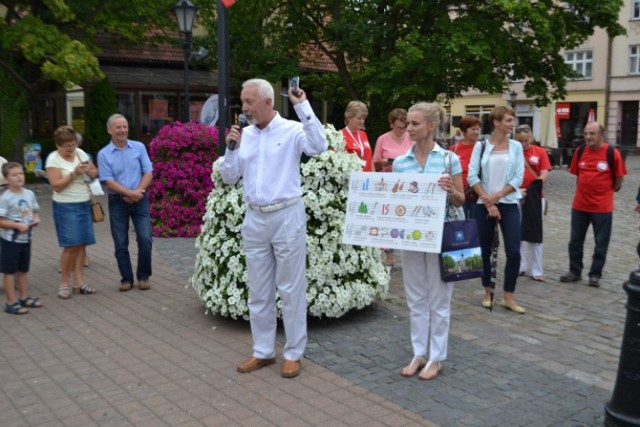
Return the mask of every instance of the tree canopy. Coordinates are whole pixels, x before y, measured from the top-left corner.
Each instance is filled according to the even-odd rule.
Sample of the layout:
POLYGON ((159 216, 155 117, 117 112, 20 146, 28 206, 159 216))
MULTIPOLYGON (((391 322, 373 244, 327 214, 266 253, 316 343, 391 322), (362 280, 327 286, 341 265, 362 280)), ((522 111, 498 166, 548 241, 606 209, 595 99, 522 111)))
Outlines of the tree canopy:
POLYGON ((405 0, 240 0, 230 10, 231 20, 230 33, 232 73, 243 75, 242 71, 273 78, 283 78, 295 72, 296 64, 309 64, 309 47, 324 54, 336 67, 338 73, 312 73, 305 76, 308 89, 311 82, 316 94, 325 99, 360 99, 370 103, 371 108, 381 107, 385 115, 390 106, 405 106, 414 101, 456 97, 470 88, 491 93, 504 92, 513 79, 524 80, 526 93, 542 105, 566 94, 566 79, 572 75, 562 56, 562 50, 575 48, 591 35, 596 27, 604 28, 612 37, 624 33, 617 18, 623 0, 538 0, 532 1, 510 0, 427 1, 405 0))
POLYGON ((51 80, 65 85, 80 84, 103 77, 96 56, 99 50, 95 43, 95 36, 100 31, 110 35, 120 43, 138 43, 168 25, 175 26, 171 20, 170 12, 174 0, 162 0, 154 2, 142 0, 1 0, 7 10, 6 15, 0 23, 0 65, 28 90, 38 81, 51 80), (30 70, 26 75, 23 71, 26 66, 30 70))
MULTIPOLYGON (((34 93, 40 83, 54 81, 66 87, 81 85, 104 77, 96 56, 99 51, 94 39, 98 31, 109 35, 119 44, 135 44, 147 39, 164 37, 162 29, 176 27, 170 12, 175 0, 161 0, 152 2, 141 0, 0 0, 0 9, 6 8, 5 15, 0 22, 0 67, 4 72, 2 76, 25 93, 28 102, 32 102, 34 93)), ((22 118, 23 123, 17 145, 19 151, 22 143, 28 137, 28 116, 22 118)), ((25 108, 25 115, 29 114, 29 108, 25 108)))

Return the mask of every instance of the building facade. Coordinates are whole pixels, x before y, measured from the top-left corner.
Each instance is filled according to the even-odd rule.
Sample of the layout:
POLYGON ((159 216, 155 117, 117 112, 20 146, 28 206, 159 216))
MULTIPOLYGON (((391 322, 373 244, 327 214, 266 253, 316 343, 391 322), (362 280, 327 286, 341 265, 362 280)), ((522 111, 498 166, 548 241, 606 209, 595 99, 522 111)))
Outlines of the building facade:
POLYGON ((619 36, 611 41, 611 67, 608 105, 607 114, 607 133, 609 141, 614 141, 622 147, 634 148, 636 152, 640 152, 640 136, 638 131, 640 94, 640 0, 625 0, 623 8, 621 9, 619 22, 626 30, 626 36, 619 36))
POLYGON ((531 126, 535 140, 541 145, 550 148, 559 148, 568 159, 572 150, 582 142, 582 130, 585 124, 595 120, 605 127, 607 141, 617 144, 628 152, 640 152, 640 134, 638 128, 640 114, 640 0, 625 0, 619 15, 619 22, 627 31, 626 35, 610 39, 605 30, 597 27, 592 36, 578 48, 563 52, 565 63, 582 76, 567 82, 567 94, 565 98, 540 108, 535 106, 533 99, 527 98, 523 91, 523 83, 515 81, 511 87, 515 97, 505 94, 489 94, 470 92, 451 102, 451 133, 455 131, 457 120, 464 115, 474 115, 479 117, 483 123, 482 133, 486 135, 491 131, 487 118, 489 111, 499 105, 513 105, 518 117, 518 123, 526 123, 531 126))

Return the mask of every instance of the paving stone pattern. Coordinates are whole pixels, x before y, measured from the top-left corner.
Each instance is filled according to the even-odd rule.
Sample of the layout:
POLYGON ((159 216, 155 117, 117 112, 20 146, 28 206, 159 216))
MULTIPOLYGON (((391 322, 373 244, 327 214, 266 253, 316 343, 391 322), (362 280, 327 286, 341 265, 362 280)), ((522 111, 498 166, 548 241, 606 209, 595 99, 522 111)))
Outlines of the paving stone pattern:
MULTIPOLYGON (((515 297, 528 311, 522 316, 497 307, 492 313, 480 306, 483 290, 476 280, 455 284, 448 359, 438 380, 426 382, 401 377, 398 370, 411 359, 408 314, 404 301, 401 269, 394 270, 388 299, 340 319, 310 320, 309 343, 302 375, 291 381, 279 377, 280 363, 250 374, 236 374, 234 365, 250 354, 251 338, 247 322, 207 316, 192 289, 186 287, 195 257, 194 239, 155 239, 153 287, 150 291, 117 292, 118 276, 107 222, 95 225, 99 243, 88 250, 92 263, 86 271, 86 281, 100 290, 96 296, 75 296, 67 302, 57 299, 59 250, 51 217, 49 187, 34 186, 42 207, 43 224, 35 231, 30 286, 33 295, 42 296, 45 307, 17 317, 0 312, 0 426, 323 426, 327 425, 526 426, 602 426, 605 402, 610 398, 615 382, 627 297, 621 285, 637 267, 638 215, 633 210, 640 177, 640 157, 627 157, 629 175, 617 197, 612 240, 600 289, 586 287, 586 281, 565 285, 556 280, 568 269, 567 251, 571 200, 576 179, 564 170, 554 170, 545 191, 551 209, 545 221, 545 284, 526 278, 519 279, 515 297)), ((589 265, 593 240, 590 233, 585 250, 585 265, 589 265)), ((135 254, 135 236, 131 233, 132 250, 135 254)))

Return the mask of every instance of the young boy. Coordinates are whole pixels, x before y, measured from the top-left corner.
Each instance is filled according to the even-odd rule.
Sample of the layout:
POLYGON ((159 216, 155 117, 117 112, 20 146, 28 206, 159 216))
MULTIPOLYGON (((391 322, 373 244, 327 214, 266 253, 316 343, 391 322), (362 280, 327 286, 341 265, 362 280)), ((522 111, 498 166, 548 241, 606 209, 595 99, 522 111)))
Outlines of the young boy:
POLYGON ((37 308, 42 307, 42 303, 28 295, 27 282, 27 273, 29 269, 31 252, 31 229, 40 223, 39 206, 33 192, 24 188, 25 178, 23 166, 16 162, 8 162, 2 166, 2 174, 7 183, 7 188, 0 198, 0 272, 4 274, 3 281, 7 302, 5 306, 5 312, 18 315, 27 313, 29 308, 37 308), (16 283, 20 298, 16 298, 16 283))

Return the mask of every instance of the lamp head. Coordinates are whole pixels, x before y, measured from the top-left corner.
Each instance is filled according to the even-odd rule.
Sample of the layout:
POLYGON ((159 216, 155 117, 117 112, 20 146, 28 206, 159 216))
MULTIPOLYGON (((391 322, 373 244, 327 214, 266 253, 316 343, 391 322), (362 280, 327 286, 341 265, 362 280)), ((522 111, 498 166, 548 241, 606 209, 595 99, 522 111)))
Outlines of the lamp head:
POLYGON ((199 7, 188 0, 182 0, 174 6, 173 9, 178 21, 179 31, 182 33, 191 33, 193 28, 194 21, 199 7))

